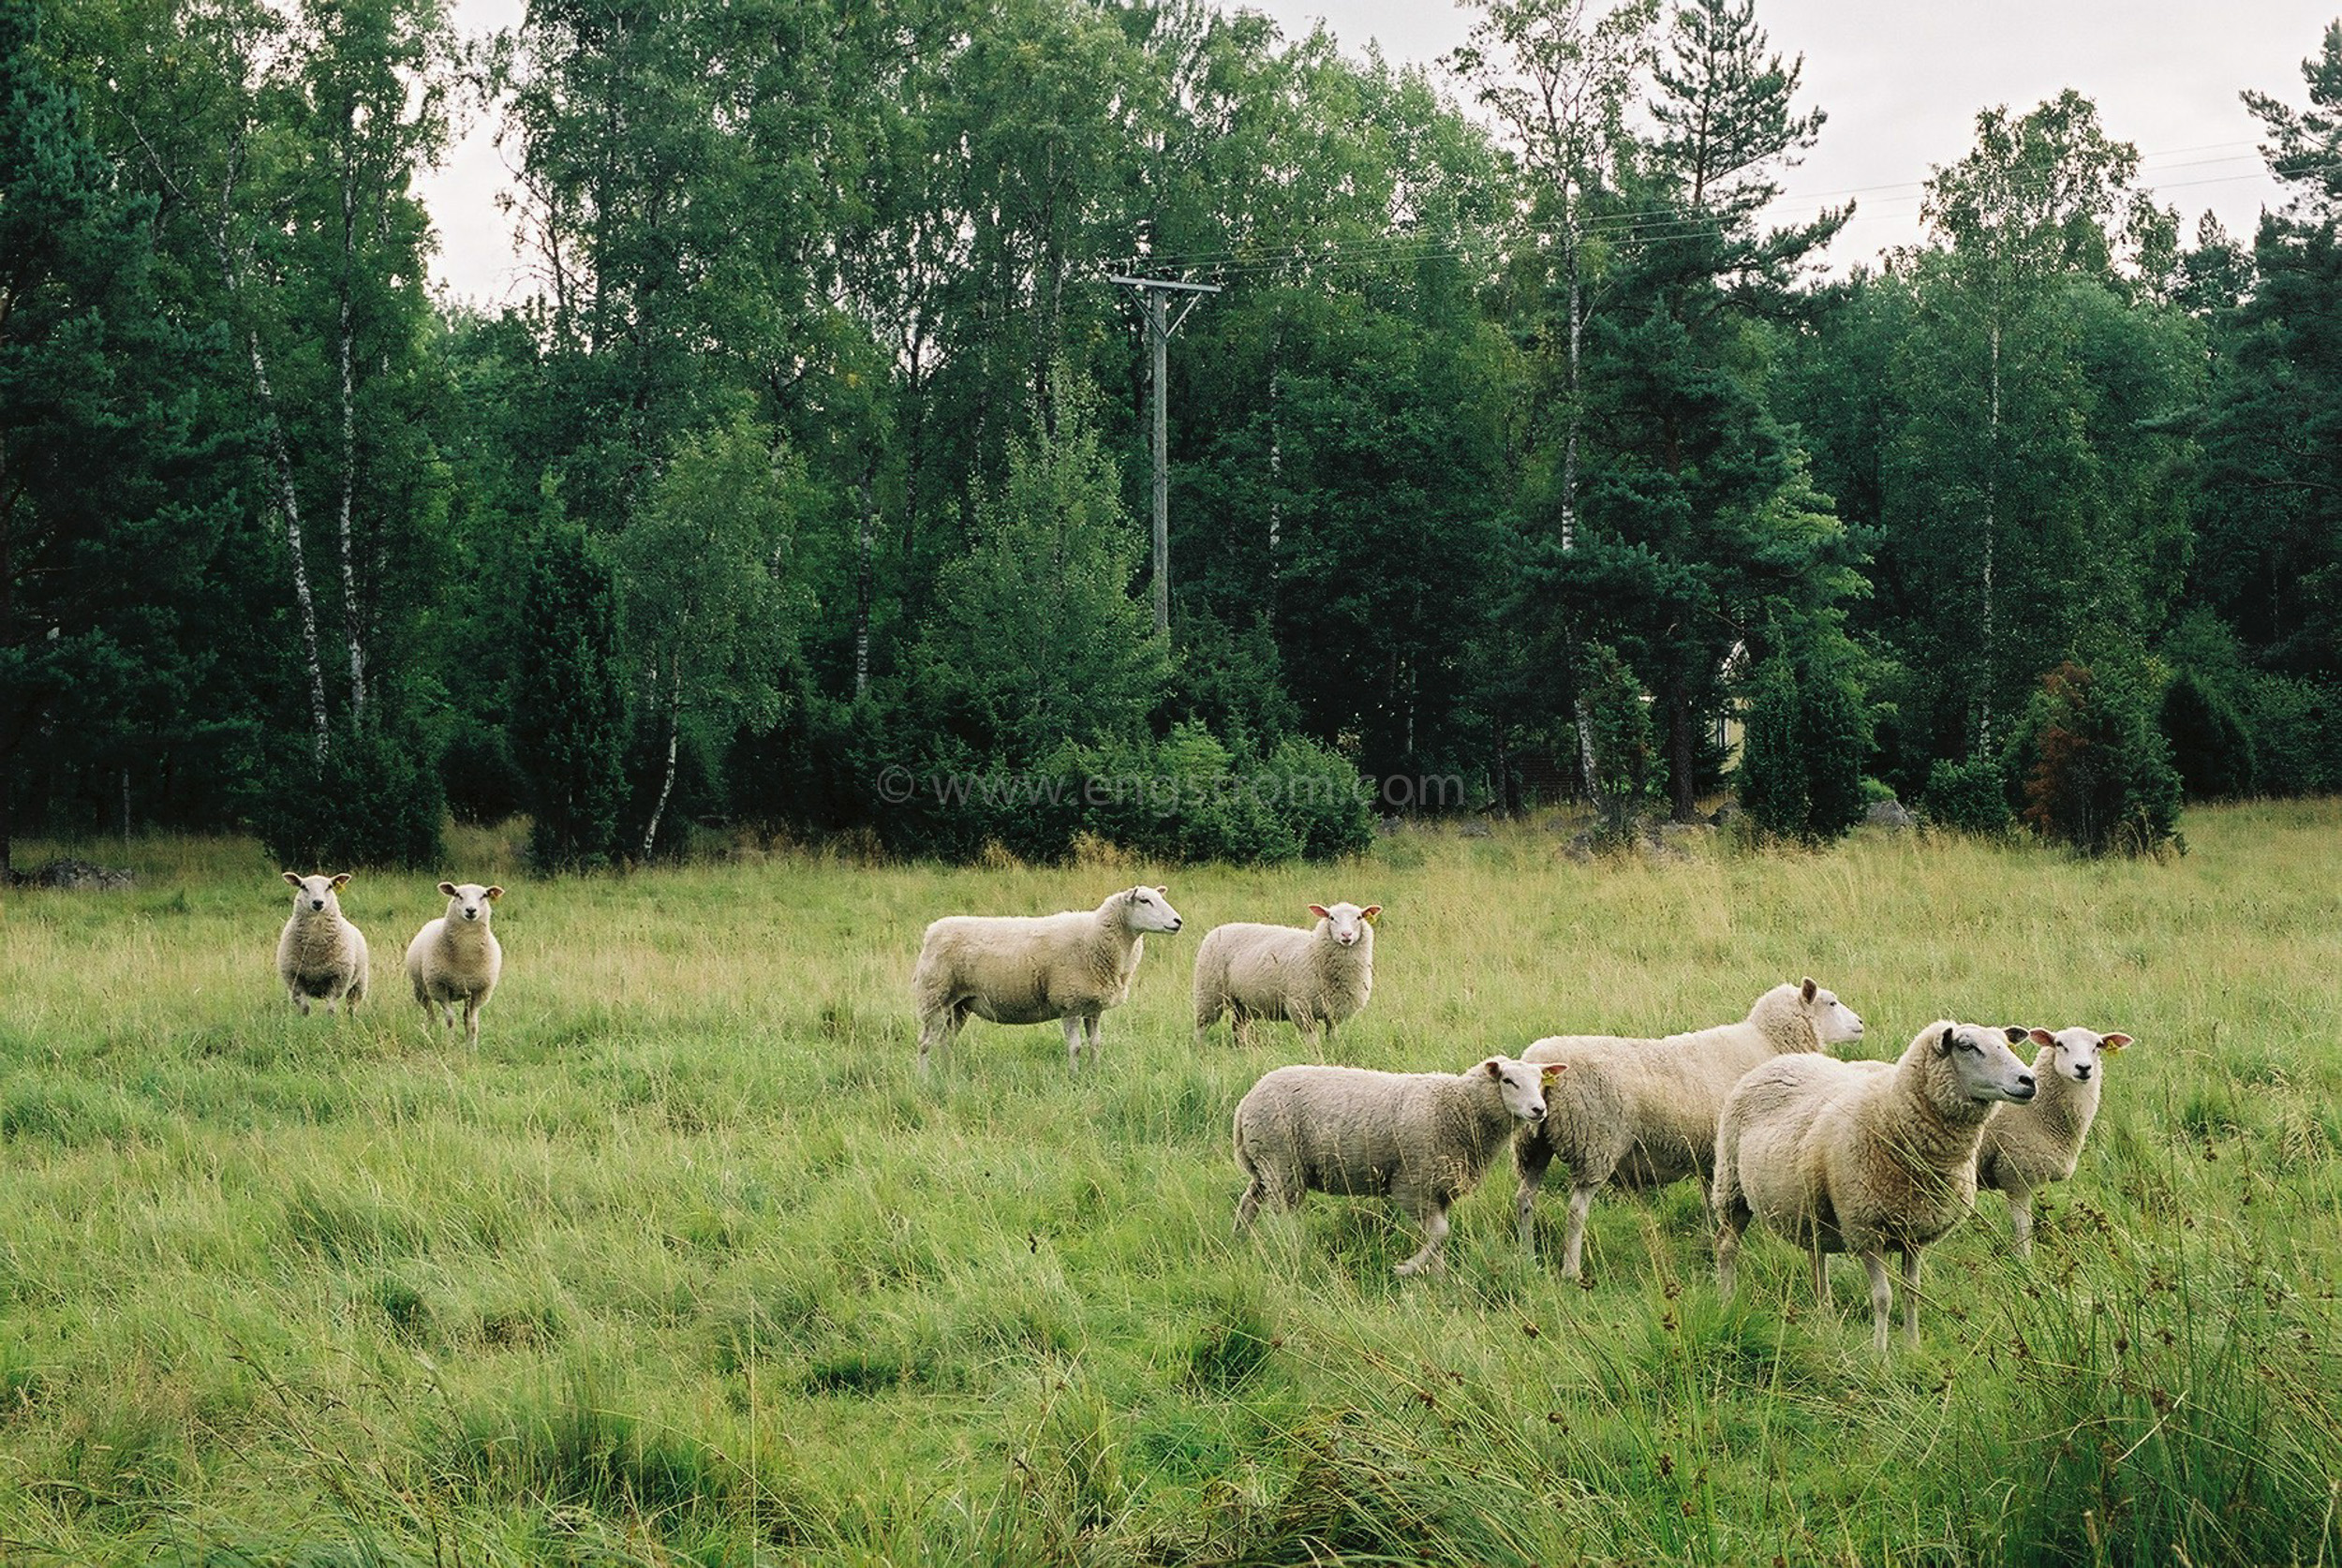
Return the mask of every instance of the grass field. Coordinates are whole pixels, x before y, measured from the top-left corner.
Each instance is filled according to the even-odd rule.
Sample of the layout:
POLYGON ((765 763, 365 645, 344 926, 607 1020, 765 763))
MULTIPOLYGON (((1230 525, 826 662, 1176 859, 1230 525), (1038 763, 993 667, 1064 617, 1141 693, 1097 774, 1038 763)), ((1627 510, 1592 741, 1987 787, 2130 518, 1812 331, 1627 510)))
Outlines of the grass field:
POLYGON ((0 1561, 208 1564, 1459 1562, 2325 1563, 2342 1561, 2342 802, 2191 812, 2185 858, 2106 865, 1938 837, 1859 837, 1829 854, 1573 864, 1551 831, 1398 835, 1338 867, 948 869, 761 855, 632 877, 532 882, 492 835, 465 836, 445 874, 501 882, 507 971, 476 1055, 425 1028, 396 971, 406 939, 441 907, 431 875, 361 874, 343 896, 375 950, 374 996, 351 1024, 293 1015, 272 973, 286 890, 249 843, 164 839, 84 852, 139 869, 134 892, 9 895, 0 920, 0 1561), (1919 1350, 1874 1357, 1860 1267, 1835 1264, 1832 1311, 1816 1310, 1787 1244, 1753 1236, 1736 1301, 1719 1304, 1696 1190, 1607 1197, 1594 1207, 1584 1290, 1518 1255, 1505 1166, 1459 1208, 1445 1277, 1394 1280, 1411 1234, 1377 1204, 1324 1199, 1233 1240, 1229 1113, 1260 1072, 1305 1054, 1288 1031, 1192 1044, 1186 984, 1203 930, 1338 898, 1382 903, 1375 999, 1338 1049, 1365 1066, 1453 1069, 1558 1028, 1654 1032, 1734 1018, 1767 985, 1811 972, 1863 1013, 1881 1057, 1936 1016, 2130 1031, 2080 1176, 2045 1196, 2033 1263, 2013 1260, 1999 1198, 1930 1255, 1919 1350), (949 910, 1036 912, 1088 904, 1138 879, 1168 884, 1188 929, 1151 939, 1129 1006, 1106 1014, 1104 1069, 1072 1080, 1057 1028, 969 1027, 948 1073, 919 1081, 905 983, 924 921, 949 910))

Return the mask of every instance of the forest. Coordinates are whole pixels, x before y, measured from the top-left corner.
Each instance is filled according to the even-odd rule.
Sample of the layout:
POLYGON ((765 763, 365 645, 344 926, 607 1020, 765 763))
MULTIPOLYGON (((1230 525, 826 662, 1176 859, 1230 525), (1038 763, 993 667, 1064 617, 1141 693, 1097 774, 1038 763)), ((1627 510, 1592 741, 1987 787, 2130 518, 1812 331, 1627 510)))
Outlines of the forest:
POLYGON ((2302 82, 2239 83, 2288 201, 2243 236, 2157 203, 2086 96, 1979 110, 1972 148, 1927 178, 1923 242, 1833 277, 1821 262, 1845 211, 1780 228, 1766 214, 1827 119, 1747 0, 1480 0, 1471 42, 1430 73, 1195 0, 539 0, 511 33, 463 37, 439 0, 0 0, 0 846, 146 830, 251 830, 285 865, 432 864, 446 824, 529 817, 528 858, 544 870, 673 860, 708 830, 789 836, 908 856, 1059 858, 1086 836, 1160 856, 1268 862, 1356 850, 1383 813, 1592 802, 1607 832, 1696 815, 1727 788, 1763 833, 1824 841, 1891 796, 1954 828, 2030 829, 2091 852, 2172 844, 2182 800, 2332 791, 2342 770, 2342 22, 2304 41, 2302 82), (493 313, 434 297, 418 179, 467 118, 496 111, 533 285, 493 313), (1213 285, 1168 347, 1168 562, 1149 548, 1149 325, 1120 275, 1213 285))

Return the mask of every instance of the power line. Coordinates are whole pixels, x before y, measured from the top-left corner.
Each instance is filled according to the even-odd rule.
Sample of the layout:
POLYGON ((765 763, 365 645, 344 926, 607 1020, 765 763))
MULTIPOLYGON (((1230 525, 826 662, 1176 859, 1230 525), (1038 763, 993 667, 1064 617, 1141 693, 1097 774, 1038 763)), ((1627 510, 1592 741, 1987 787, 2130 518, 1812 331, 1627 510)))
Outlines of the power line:
MULTIPOLYGON (((1251 247, 1149 256, 1142 262, 1151 269, 1206 273, 1224 278, 1253 275, 1300 266, 1331 266, 1408 262, 1501 247, 1508 239, 1558 237, 1563 230, 1549 226, 1496 223, 1471 236, 1388 235, 1348 242, 1333 241, 1270 253, 1251 247)), ((1575 227, 1579 237, 1603 240, 1657 242, 1705 232, 1709 223, 1678 208, 1651 207, 1598 214, 1575 227)), ((1826 202, 1832 198, 1879 192, 1904 192, 1890 200, 1924 200, 1929 182, 1904 183, 1822 193, 1785 194, 1767 205, 1771 208, 1826 202)), ((2142 185, 2152 193, 2268 178, 2266 170, 2142 185)), ((2254 142, 2227 142, 2141 155, 2141 162, 2230 147, 2258 147, 2254 142)), ((2342 169, 2342 158, 2302 165, 2299 174, 2331 173, 2342 169)), ((2242 155, 2166 166, 2172 169, 2205 167, 2241 160, 2242 155)), ((2038 179, 2016 183, 2018 190, 2036 194, 2050 187, 2052 181, 2038 179)), ((1828 208, 1817 204, 1810 213, 1782 214, 1795 221, 1816 221, 1828 208)), ((1875 221, 1883 215, 1858 209, 1850 222, 1875 221)))

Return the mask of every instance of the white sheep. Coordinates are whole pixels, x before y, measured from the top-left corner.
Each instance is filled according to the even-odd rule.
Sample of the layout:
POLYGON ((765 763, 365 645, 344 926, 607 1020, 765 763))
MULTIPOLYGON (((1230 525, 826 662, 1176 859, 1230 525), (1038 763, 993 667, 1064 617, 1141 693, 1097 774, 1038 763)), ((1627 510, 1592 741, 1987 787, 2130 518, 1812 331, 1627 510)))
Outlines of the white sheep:
POLYGON ((437 890, 450 899, 446 913, 425 924, 408 946, 404 964, 428 1024, 455 1025, 454 1004, 461 1003, 467 1043, 476 1050, 479 1039, 479 1015, 500 980, 501 948, 491 928, 491 905, 502 896, 502 887, 440 882, 437 890))
POLYGON ((2039 1049, 2033 1063, 2038 1092, 2029 1103, 1994 1105, 1986 1121, 1977 1164, 1979 1189, 2001 1191, 2009 1202, 2016 1250, 2022 1257, 2031 1255, 2032 1194, 2038 1188, 2070 1177, 2098 1107, 2103 1078, 2102 1054, 2118 1051, 2133 1042, 2126 1033, 2100 1034, 2086 1028, 2071 1027, 2053 1034, 2041 1029, 2030 1030, 2030 1039, 2039 1049))
POLYGON ((276 954, 277 972, 298 1012, 306 1016, 314 1001, 321 1001, 328 1015, 334 1013, 337 1001, 352 1012, 366 993, 369 954, 364 936, 340 910, 337 894, 351 880, 349 873, 304 877, 287 870, 282 879, 293 888, 291 914, 282 930, 276 954))
POLYGON ((1537 1041, 1521 1053, 1524 1060, 1567 1062, 1573 1069, 1552 1097, 1548 1117, 1523 1132, 1516 1145, 1518 1226, 1523 1248, 1534 1255, 1533 1202, 1551 1161, 1561 1159, 1572 1182, 1561 1273, 1580 1279, 1587 1214, 1595 1195, 1608 1183, 1645 1189, 1695 1176, 1705 1190, 1712 1172, 1718 1114, 1732 1087, 1747 1070, 1784 1053, 1810 1053, 1862 1038, 1863 1021, 1831 991, 1808 978, 1771 988, 1741 1021, 1654 1040, 1603 1036, 1562 1036, 1537 1041))
POLYGON ((1838 1250, 1860 1255, 1869 1277, 1875 1349, 1887 1350, 1891 1294, 1884 1259, 1889 1249, 1902 1252, 1905 1337, 1918 1343, 1917 1288, 1921 1250, 1952 1229, 1974 1206, 1977 1153, 1988 1115, 1997 1102, 2029 1101, 2037 1091, 2034 1074, 2008 1046, 2029 1033, 1939 1020, 1922 1029, 1894 1064, 1843 1062, 1820 1055, 1782 1058, 1755 1068, 1731 1090, 1719 1119, 1712 1201, 1719 1286, 1729 1296, 1742 1233, 1752 1217, 1809 1250, 1816 1294, 1826 1302, 1824 1254, 1838 1250))
POLYGON ((923 1075, 932 1048, 948 1047, 971 1015, 1003 1024, 1031 1024, 1061 1019, 1071 1066, 1078 1071, 1085 1034, 1092 1066, 1097 1062, 1102 1013, 1126 1000, 1139 963, 1146 932, 1178 932, 1183 922, 1160 887, 1141 886, 1114 893, 1094 910, 1036 917, 957 915, 941 918, 928 925, 912 979, 923 1075))
POLYGON ((1534 1123, 1546 1115, 1546 1085, 1564 1068, 1493 1057, 1460 1073, 1395 1073, 1337 1066, 1284 1066, 1263 1076, 1240 1102, 1234 1117, 1234 1157, 1249 1180, 1235 1215, 1238 1232, 1249 1226, 1264 1201, 1291 1210, 1308 1191, 1387 1197, 1412 1214, 1425 1231, 1424 1246, 1395 1270, 1401 1277, 1441 1267, 1440 1250, 1448 1230, 1448 1206, 1476 1186, 1490 1161, 1522 1122, 1534 1123))
POLYGON ((1322 1028, 1324 1043, 1329 1044, 1336 1026, 1362 1011, 1371 992, 1374 929, 1382 906, 1360 907, 1345 902, 1308 907, 1317 923, 1312 929, 1252 923, 1227 923, 1209 931, 1197 950, 1193 991, 1196 1039, 1201 1043, 1224 1012, 1231 1013, 1237 1044, 1249 1045, 1251 1021, 1261 1016, 1287 1019, 1307 1038, 1322 1028))

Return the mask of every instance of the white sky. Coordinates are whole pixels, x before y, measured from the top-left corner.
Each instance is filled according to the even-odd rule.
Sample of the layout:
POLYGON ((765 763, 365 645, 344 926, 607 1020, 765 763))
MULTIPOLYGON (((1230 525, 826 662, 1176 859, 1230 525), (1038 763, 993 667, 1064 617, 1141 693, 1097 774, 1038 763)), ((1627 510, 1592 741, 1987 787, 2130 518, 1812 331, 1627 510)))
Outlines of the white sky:
MULTIPOLYGON (((2142 155, 2142 181, 2182 212, 2182 239, 2192 239, 2197 215, 2209 208, 2235 234, 2249 237, 2261 207, 2282 201, 2255 150, 2260 129, 2238 97, 2248 86, 2301 107, 2307 101, 2300 63, 2315 53, 2342 0, 1757 0, 1757 17, 1777 52, 1805 56, 1801 107, 1818 105, 1830 115, 1817 144, 1786 178, 1780 218, 1795 220, 1853 197, 1858 215, 1835 242, 1831 259, 1837 269, 1917 239, 1920 182, 1969 150, 1976 112, 2001 104, 2020 113, 2071 85, 2096 101, 2108 135, 2133 142, 2142 155)), ((432 277, 444 290, 492 305, 530 291, 494 195, 510 178, 491 124, 480 124, 422 186, 441 238, 432 277)), ((1429 64, 1465 39, 1475 12, 1444 0, 1245 0, 1295 37, 1323 20, 1347 52, 1360 52, 1372 38, 1391 60, 1429 64)), ((518 23, 523 0, 453 0, 458 27, 470 34, 518 23)))

